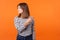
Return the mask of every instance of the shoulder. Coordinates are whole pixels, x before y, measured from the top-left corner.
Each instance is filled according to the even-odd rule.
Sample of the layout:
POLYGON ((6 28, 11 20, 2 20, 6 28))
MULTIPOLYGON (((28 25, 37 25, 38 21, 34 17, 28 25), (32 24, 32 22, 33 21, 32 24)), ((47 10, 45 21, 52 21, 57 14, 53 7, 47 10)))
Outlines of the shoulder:
POLYGON ((18 17, 16 16, 15 15, 14 20, 18 20, 18 17))
POLYGON ((32 23, 34 23, 34 17, 32 16, 29 17, 32 19, 32 23))
POLYGON ((34 17, 32 16, 29 17, 33 20, 34 20, 34 17))

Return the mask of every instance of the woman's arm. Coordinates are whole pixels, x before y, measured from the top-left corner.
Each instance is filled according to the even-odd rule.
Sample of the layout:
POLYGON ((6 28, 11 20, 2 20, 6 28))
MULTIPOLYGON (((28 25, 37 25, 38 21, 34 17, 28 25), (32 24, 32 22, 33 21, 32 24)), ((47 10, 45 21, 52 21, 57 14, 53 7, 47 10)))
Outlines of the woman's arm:
POLYGON ((30 16, 28 19, 24 24, 25 28, 26 27, 32 22, 32 18, 30 16))
POLYGON ((22 33, 32 21, 31 18, 28 18, 28 19, 25 23, 20 25, 20 22, 17 20, 19 20, 16 16, 14 19, 14 24, 17 30, 21 32, 22 33))
POLYGON ((20 32, 24 29, 25 29, 25 27, 22 23, 21 26, 19 20, 18 22, 19 18, 18 20, 17 15, 14 19, 14 24, 16 29, 20 32))
POLYGON ((33 37, 32 35, 33 39, 34 40, 36 40, 36 34, 34 26, 34 20, 33 18, 32 25, 32 31, 33 37))
POLYGON ((27 28, 30 23, 32 23, 32 18, 29 17, 27 21, 23 24, 25 28, 25 29, 22 30, 21 33, 27 28))

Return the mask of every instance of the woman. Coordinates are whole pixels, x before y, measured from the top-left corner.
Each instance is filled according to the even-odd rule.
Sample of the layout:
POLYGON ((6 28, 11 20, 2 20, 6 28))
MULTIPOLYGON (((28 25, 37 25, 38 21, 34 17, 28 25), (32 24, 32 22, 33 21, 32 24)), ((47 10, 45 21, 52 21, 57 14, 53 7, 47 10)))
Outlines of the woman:
POLYGON ((35 40, 34 25, 34 20, 32 16, 30 16, 29 9, 28 10, 28 5, 25 3, 20 3, 17 5, 18 13, 19 15, 14 18, 14 24, 18 32, 16 40, 35 40))

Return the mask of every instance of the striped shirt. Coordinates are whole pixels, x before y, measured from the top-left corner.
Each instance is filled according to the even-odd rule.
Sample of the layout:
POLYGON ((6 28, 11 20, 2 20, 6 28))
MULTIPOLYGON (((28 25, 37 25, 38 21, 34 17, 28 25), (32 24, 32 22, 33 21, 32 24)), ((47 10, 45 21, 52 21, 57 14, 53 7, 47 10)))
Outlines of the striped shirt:
POLYGON ((14 18, 14 25, 15 25, 15 27, 18 30, 18 34, 22 36, 27 36, 31 34, 33 34, 33 38, 35 40, 34 20, 32 16, 30 16, 32 18, 32 22, 28 26, 26 29, 23 24, 27 21, 27 19, 19 18, 17 16, 14 18), (23 32, 20 31, 24 30, 23 32), (24 29, 25 29, 25 30, 24 29))

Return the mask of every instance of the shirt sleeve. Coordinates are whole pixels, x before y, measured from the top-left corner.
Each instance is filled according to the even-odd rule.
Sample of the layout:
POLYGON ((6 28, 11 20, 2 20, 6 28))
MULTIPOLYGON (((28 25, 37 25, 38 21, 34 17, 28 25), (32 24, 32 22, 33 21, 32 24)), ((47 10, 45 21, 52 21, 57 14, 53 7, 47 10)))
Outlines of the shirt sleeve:
POLYGON ((36 40, 36 35, 34 25, 34 19, 32 18, 33 19, 32 22, 32 28, 33 40, 36 40))
POLYGON ((19 21, 17 20, 19 20, 16 16, 14 19, 14 24, 16 29, 20 32, 24 29, 25 29, 24 25, 22 23, 21 26, 19 21))

